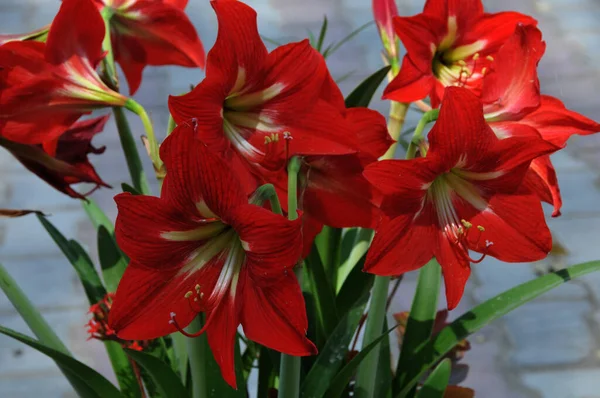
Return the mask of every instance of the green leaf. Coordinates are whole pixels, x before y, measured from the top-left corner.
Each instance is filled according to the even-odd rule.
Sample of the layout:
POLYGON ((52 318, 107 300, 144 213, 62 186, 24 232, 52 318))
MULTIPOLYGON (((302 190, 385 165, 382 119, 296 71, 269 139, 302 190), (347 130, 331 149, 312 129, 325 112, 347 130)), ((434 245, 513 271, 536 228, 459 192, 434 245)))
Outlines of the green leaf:
POLYGON ((258 375, 257 398, 269 398, 270 396, 269 391, 275 387, 276 376, 275 369, 270 353, 268 348, 261 346, 258 364, 258 375))
MULTIPOLYGON (((343 252, 342 257, 343 259, 341 264, 338 269, 337 284, 337 291, 339 292, 345 282, 346 278, 358 267, 362 268, 364 264, 364 259, 370 245, 370 243, 373 237, 373 230, 364 228, 360 228, 357 232, 347 255, 343 252)), ((343 242, 342 245, 346 244, 350 244, 350 242, 346 243, 343 242)), ((341 250, 345 250, 343 246, 341 250)))
POLYGON ((324 41, 326 34, 328 26, 328 20, 326 16, 324 16, 323 24, 322 24, 318 40, 315 49, 319 52, 321 52, 324 41))
POLYGON ((437 306, 441 280, 441 267, 434 258, 428 263, 420 271, 416 290, 402 343, 401 350, 396 370, 396 375, 398 375, 394 381, 394 392, 399 391, 404 385, 405 381, 414 376, 415 372, 418 372, 421 364, 414 358, 414 354, 417 348, 430 339, 433 329, 435 319, 437 312, 437 306))
MULTIPOLYGON (((335 377, 325 395, 328 398, 336 398, 341 396, 348 385, 353 375, 362 361, 373 349, 377 347, 382 340, 392 331, 398 326, 396 325, 384 333, 364 348, 347 364, 340 371, 335 377)), ((359 392, 355 391, 354 396, 359 396, 359 392)))
POLYGON ((105 284, 108 291, 115 292, 128 264, 128 260, 118 247, 113 236, 102 224, 98 229, 98 250, 100 263, 105 284))
POLYGON ((131 398, 141 397, 140 387, 137 380, 130 362, 122 346, 117 341, 104 341, 105 348, 109 357, 113 369, 117 378, 117 381, 124 397, 131 398))
POLYGON ((357 297, 360 297, 364 294, 370 291, 374 281, 374 275, 367 273, 362 270, 366 255, 363 255, 361 259, 352 270, 344 282, 336 297, 336 307, 341 317, 351 309, 357 297))
POLYGON ((177 368, 180 375, 181 380, 185 385, 187 377, 189 360, 188 362, 188 352, 186 348, 186 337, 182 334, 177 332, 170 335, 171 340, 172 342, 175 361, 174 367, 177 368))
POLYGON ((432 365, 440 361, 442 357, 460 342, 486 325, 539 296, 564 283, 592 272, 600 270, 600 261, 593 261, 572 266, 543 276, 510 289, 482 303, 463 315, 447 326, 433 339, 416 351, 414 357, 418 364, 422 364, 416 375, 406 382, 400 392, 394 396, 402 398, 407 395, 432 365))
POLYGON ((106 215, 93 199, 88 198, 86 201, 82 201, 83 207, 95 228, 97 229, 101 226, 103 226, 112 234, 114 234, 114 226, 112 222, 106 215))
MULTIPOLYGON (((374 397, 387 398, 392 397, 392 392, 390 388, 392 383, 393 374, 392 373, 391 358, 390 337, 387 333, 381 344, 379 359, 377 367, 377 371, 374 397)), ((382 333, 388 330, 389 328, 387 317, 384 320, 384 324, 382 329, 382 333)))
POLYGON ((55 228, 53 224, 48 221, 46 217, 38 215, 39 220, 74 268, 78 275, 90 304, 94 304, 103 299, 106 294, 106 290, 103 285, 97 272, 91 260, 83 248, 75 241, 69 241, 55 228))
POLYGON ((122 183, 121 186, 123 192, 125 192, 129 193, 133 195, 141 195, 141 193, 136 189, 132 186, 126 183, 122 183))
POLYGON ((346 98, 345 101, 346 107, 350 108, 355 107, 368 107, 375 93, 387 75, 391 67, 386 66, 373 74, 356 87, 346 98))
POLYGON ((100 398, 109 397, 120 397, 122 396, 119 390, 105 378, 94 370, 86 365, 69 356, 27 336, 10 329, 0 326, 0 333, 13 338, 29 346, 46 355, 56 361, 61 368, 68 372, 70 377, 74 377, 79 381, 81 386, 86 386, 86 397, 96 397, 100 398))
POLYGON ((242 367, 244 380, 247 382, 248 378, 253 367, 254 363, 258 356, 260 351, 260 347, 257 343, 250 341, 245 341, 246 347, 241 357, 242 361, 242 367))
POLYGON ((451 373, 451 363, 450 359, 446 358, 438 365, 427 379, 416 395, 416 398, 443 398, 445 390, 448 385, 451 373))
POLYGON ((182 398, 189 397, 188 392, 180 380, 179 376, 172 371, 171 367, 152 355, 133 350, 126 350, 128 356, 134 360, 138 364, 150 375, 162 396, 166 398, 169 397, 180 397, 182 398))
POLYGON ((335 52, 345 44, 373 23, 373 21, 370 21, 359 27, 348 35, 338 42, 329 46, 322 52, 324 59, 331 55, 335 52))
POLYGON ((328 285, 329 285, 334 296, 336 290, 338 269, 340 265, 342 232, 342 229, 325 226, 315 239, 315 242, 322 261, 323 269, 327 278, 328 285))
POLYGON ((303 398, 318 398, 323 397, 327 390, 330 382, 337 373, 345 360, 349 350, 349 346, 355 333, 367 303, 369 295, 368 291, 362 294, 347 313, 339 322, 324 346, 321 350, 314 364, 308 373, 302 385, 301 393, 303 398))
POLYGON ((328 339, 339 321, 335 303, 335 298, 332 287, 328 281, 317 249, 314 245, 313 248, 305 261, 306 265, 304 269, 308 277, 309 285, 312 290, 317 316, 322 329, 324 341, 328 339))

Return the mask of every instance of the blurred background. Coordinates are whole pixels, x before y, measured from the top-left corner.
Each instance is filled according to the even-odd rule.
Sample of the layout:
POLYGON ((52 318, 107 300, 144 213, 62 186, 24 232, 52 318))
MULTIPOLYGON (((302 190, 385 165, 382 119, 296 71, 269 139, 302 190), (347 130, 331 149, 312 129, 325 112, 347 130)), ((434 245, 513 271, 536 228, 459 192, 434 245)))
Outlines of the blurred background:
MULTIPOLYGON (((469 366, 469 372, 461 385, 475 389, 477 398, 600 398, 600 274, 592 274, 578 281, 568 283, 489 326, 470 339, 471 347, 461 362, 469 366)), ((563 216, 548 220, 557 244, 549 259, 537 264, 502 264, 491 259, 476 265, 463 302, 449 317, 455 318, 479 302, 548 270, 600 258, 600 135, 571 140, 567 149, 553 156, 564 198, 563 216)), ((0 260, 79 359, 113 378, 102 343, 86 340, 87 301, 73 269, 34 217, 0 221, 0 260)), ((542 92, 558 97, 570 108, 596 120, 600 119, 600 32, 600 0, 484 0, 487 11, 515 10, 537 17, 547 43, 547 50, 539 69, 542 92)), ((318 32, 325 14, 330 21, 326 42, 337 41, 372 19, 370 0, 247 0, 258 12, 261 35, 281 43, 307 38, 307 31, 318 32)), ((51 220, 67 237, 79 240, 96 256, 96 235, 79 202, 57 192, 26 170, 5 151, 0 149, 0 208, 35 208, 52 215, 51 220)), ((75 397, 69 385, 51 360, 18 342, 2 336, 0 340, 0 397, 19 398, 42 396, 49 398, 75 397)), ((135 98, 148 109, 159 136, 167 129, 167 95, 186 92, 204 76, 200 70, 167 67, 146 69, 142 86, 135 98)), ((340 84, 345 94, 381 66, 379 38, 374 23, 327 60, 334 78, 346 77, 340 84)), ((58 10, 59 0, 0 0, 0 33, 22 33, 48 24, 58 10)), ((107 147, 105 154, 90 157, 102 178, 116 188, 129 178, 115 126, 111 120, 104 132, 95 139, 94 145, 107 147)), ((216 19, 207 0, 190 0, 187 11, 208 51, 216 36, 216 19)), ((417 275, 408 275, 403 281, 392 305, 392 313, 409 310, 417 275)), ((27 333, 27 328, 4 295, 0 294, 0 324, 27 333)), ((116 211, 112 198, 117 190, 101 189, 92 196, 114 219, 116 211)), ((398 0, 400 14, 411 15, 420 12, 424 0, 398 0)), ((371 106, 387 115, 389 104, 376 99, 371 106)), ((414 127, 419 118, 419 113, 409 112, 406 128, 414 127)), ((138 137, 144 130, 133 114, 129 119, 138 137)), ((152 174, 150 161, 145 158, 148 174, 152 174)))

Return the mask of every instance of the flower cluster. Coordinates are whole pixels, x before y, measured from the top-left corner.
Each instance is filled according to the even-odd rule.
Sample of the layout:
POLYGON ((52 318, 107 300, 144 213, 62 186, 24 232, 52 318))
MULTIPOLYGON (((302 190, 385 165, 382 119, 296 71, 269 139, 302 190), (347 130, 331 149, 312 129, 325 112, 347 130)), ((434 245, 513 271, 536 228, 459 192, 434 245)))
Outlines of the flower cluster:
POLYGON ((268 51, 258 32, 256 11, 239 0, 211 0, 219 24, 216 42, 207 55, 184 10, 187 0, 65 0, 50 27, 29 34, 0 37, 0 143, 28 168, 57 189, 73 197, 84 198, 70 186, 81 181, 107 187, 86 158, 89 153, 103 153, 91 145, 91 138, 102 130, 108 117, 79 120, 93 110, 107 108, 139 110, 139 106, 118 90, 114 61, 121 66, 132 94, 138 90, 145 66, 172 65, 207 68, 205 78, 187 94, 169 97, 168 105, 176 126, 161 145, 149 142, 151 158, 165 176, 159 197, 127 193, 117 194, 116 241, 130 261, 115 295, 94 306, 90 332, 94 338, 147 341, 179 331, 192 338, 204 333, 226 382, 236 387, 234 351, 239 326, 248 339, 291 356, 315 355, 318 349, 307 337, 308 322, 303 295, 294 270, 309 253, 322 227, 375 229, 375 235, 363 269, 376 275, 394 276, 418 269, 435 257, 443 270, 448 308, 453 310, 460 302, 472 265, 488 255, 510 263, 543 259, 553 246, 540 202, 552 203, 555 217, 560 214, 561 196, 549 155, 563 148, 571 135, 596 133, 600 125, 567 109, 559 100, 541 94, 536 69, 546 47, 533 18, 513 12, 487 14, 479 0, 428 0, 422 14, 401 18, 390 2, 373 1, 387 58, 395 77, 385 89, 384 98, 403 104, 430 98, 433 109, 425 115, 437 121, 427 136, 417 127, 406 160, 381 159, 395 143, 381 113, 362 107, 348 107, 323 58, 308 40, 286 44, 268 51), (204 320, 200 330, 185 330, 201 313, 204 320), (407 50, 402 62, 398 59, 400 41, 407 50), (267 204, 264 187, 273 188, 267 204))

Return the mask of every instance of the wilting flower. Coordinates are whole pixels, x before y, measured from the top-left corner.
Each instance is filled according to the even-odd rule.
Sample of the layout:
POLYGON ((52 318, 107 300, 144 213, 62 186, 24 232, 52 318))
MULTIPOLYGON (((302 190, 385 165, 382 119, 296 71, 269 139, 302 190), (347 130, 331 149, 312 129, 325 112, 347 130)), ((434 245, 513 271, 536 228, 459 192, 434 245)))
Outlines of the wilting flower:
MULTIPOLYGON (((536 68, 545 50, 545 44, 542 40, 541 32, 533 26, 522 26, 517 28, 514 34, 498 51, 494 70, 484 77, 481 97, 486 120, 499 138, 515 136, 540 136, 558 147, 564 147, 568 139, 575 134, 585 135, 600 132, 600 124, 566 108, 559 100, 550 96, 541 95, 536 68)), ((528 187, 539 195, 541 199, 554 205, 554 216, 559 216, 562 203, 556 174, 549 156, 542 156, 532 161, 525 183, 528 187)))
POLYGON ((55 145, 50 152, 41 145, 30 145, 13 142, 0 137, 0 145, 6 149, 29 170, 58 190, 74 198, 83 198, 101 186, 110 187, 98 175, 87 156, 91 153, 100 154, 104 152, 105 147, 97 148, 91 145, 92 138, 103 130, 109 116, 104 116, 75 123, 59 137, 55 145), (85 194, 81 194, 74 190, 71 185, 83 182, 92 183, 97 185, 92 191, 85 194))
POLYGON ((188 0, 95 0, 100 9, 106 8, 104 12, 110 14, 111 37, 116 60, 120 65, 128 81, 130 92, 133 96, 139 87, 141 82, 143 69, 147 66, 177 65, 187 67, 204 67, 205 59, 204 49, 195 29, 184 11, 188 0))
POLYGON ((394 29, 393 18, 398 16, 398 11, 395 0, 372 0, 372 6, 374 17, 386 54, 388 61, 397 60, 398 56, 398 43, 394 29))
POLYGON ((446 92, 437 122, 429 134, 429 149, 424 157, 411 160, 387 160, 368 166, 365 172, 366 178, 385 194, 381 209, 388 215, 379 224, 365 264, 365 270, 380 275, 396 275, 419 268, 435 256, 443 270, 449 310, 455 308, 461 297, 470 272, 470 263, 480 262, 486 254, 507 262, 535 261, 544 258, 551 248, 551 235, 546 225, 539 198, 521 185, 531 160, 559 149, 539 137, 512 137, 500 141, 486 124, 478 98, 464 88, 450 87, 446 92), (482 258, 472 259, 469 251, 483 253, 482 258))
POLYGON ((297 356, 316 354, 316 348, 306 337, 307 321, 303 297, 293 270, 300 256, 301 246, 300 220, 290 221, 254 204, 250 204, 236 176, 223 159, 210 152, 197 138, 198 132, 191 125, 180 125, 161 146, 161 155, 168 171, 160 198, 122 194, 115 198, 119 211, 116 224, 116 235, 119 245, 131 260, 118 288, 108 324, 124 339, 150 339, 180 331, 187 335, 183 330, 201 311, 206 313, 206 323, 202 331, 206 331, 212 351, 226 381, 235 388, 234 345, 237 327, 241 324, 247 338, 278 351, 297 356))
POLYGON ((484 13, 483 6, 480 0, 428 0, 422 13, 411 17, 396 17, 394 20, 396 32, 408 52, 404 57, 399 75, 389 84, 384 93, 384 98, 401 102, 410 102, 422 99, 429 95, 434 108, 438 106, 447 86, 464 86, 475 91, 480 91, 481 80, 495 58, 495 54, 506 39, 510 37, 518 24, 537 24, 533 18, 516 12, 504 12, 492 14, 484 13))
POLYGON ((269 54, 258 33, 255 10, 240 1, 215 0, 210 3, 218 16, 219 28, 216 43, 207 56, 206 78, 187 95, 170 97, 169 106, 175 120, 179 124, 188 122, 192 119, 199 124, 199 137, 214 151, 221 152, 235 163, 244 163, 259 178, 272 171, 280 171, 285 166, 287 158, 293 155, 342 154, 355 153, 356 149, 344 144, 348 126, 342 115, 324 97, 328 95, 325 84, 328 73, 323 57, 305 41, 280 46, 269 54))
POLYGON ((12 41, 36 41, 45 42, 47 38, 50 25, 45 26, 28 33, 20 34, 0 34, 0 45, 12 41))
POLYGON ((89 336, 88 340, 93 339, 104 341, 115 341, 122 345, 125 348, 138 351, 142 351, 150 345, 151 341, 146 340, 142 341, 128 341, 118 338, 115 332, 108 324, 109 315, 111 310, 114 297, 114 293, 108 293, 102 300, 97 303, 90 306, 89 313, 93 315, 86 325, 89 336))
POLYGON ((89 0, 64 0, 49 32, 46 44, 33 41, 13 41, 0 46, 0 89, 3 93, 0 97, 0 136, 12 141, 27 144, 48 143, 54 141, 70 127, 79 117, 95 108, 124 105, 126 98, 106 86, 95 71, 96 67, 103 57, 102 44, 104 36, 104 23, 94 4, 89 0))

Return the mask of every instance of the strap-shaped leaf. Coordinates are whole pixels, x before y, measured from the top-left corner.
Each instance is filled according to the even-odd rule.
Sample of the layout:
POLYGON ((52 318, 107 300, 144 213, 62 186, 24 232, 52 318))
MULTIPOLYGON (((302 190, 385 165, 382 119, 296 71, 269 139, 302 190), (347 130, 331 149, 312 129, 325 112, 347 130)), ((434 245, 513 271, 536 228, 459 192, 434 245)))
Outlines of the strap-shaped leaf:
POLYGON ((366 79, 349 94, 346 98, 345 103, 347 108, 356 107, 367 107, 379 87, 388 74, 390 67, 386 66, 373 74, 366 79))
POLYGON ((127 354, 131 358, 147 372, 153 380, 162 397, 179 397, 184 398, 190 396, 182 383, 178 375, 174 373, 170 366, 165 363, 158 358, 152 355, 133 350, 126 350, 127 354))
POLYGON ((353 375, 362 361, 373 349, 377 347, 382 340, 392 331, 398 326, 396 325, 384 333, 364 348, 347 364, 341 369, 332 382, 325 396, 328 398, 337 398, 341 396, 348 385, 353 375))
POLYGON ((416 398, 443 398, 447 386, 449 382, 451 371, 451 363, 450 359, 446 358, 434 369, 418 392, 416 398))
POLYGON ((97 230, 100 226, 104 226, 111 234, 114 234, 114 226, 112 222, 104 212, 97 204, 93 199, 88 198, 86 201, 82 201, 83 207, 93 225, 97 230))
POLYGON ((117 245, 113 235, 101 224, 98 228, 98 246, 99 258, 104 281, 106 285, 106 289, 111 292, 115 292, 129 261, 117 245))
POLYGON ((417 350, 414 357, 418 363, 423 364, 418 373, 404 384, 401 391, 394 396, 398 398, 407 397, 409 393, 431 366, 441 360, 441 358, 460 342, 486 325, 539 296, 568 281, 596 271, 600 270, 600 261, 593 261, 572 266, 568 268, 548 274, 510 289, 480 304, 457 319, 445 328, 433 339, 417 350))
POLYGON ((364 311, 369 295, 367 291, 358 299, 347 313, 342 318, 336 326, 306 377, 302 386, 301 393, 303 398, 318 398, 323 397, 328 388, 330 382, 338 372, 347 356, 350 344, 364 311))
POLYGON ((31 347, 53 359, 60 367, 68 372, 70 377, 76 377, 82 385, 87 386, 87 396, 100 398, 109 397, 113 397, 118 398, 122 396, 119 390, 105 378, 93 369, 71 357, 27 336, 10 329, 0 326, 0 333, 13 338, 31 347))

